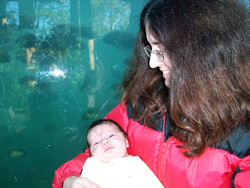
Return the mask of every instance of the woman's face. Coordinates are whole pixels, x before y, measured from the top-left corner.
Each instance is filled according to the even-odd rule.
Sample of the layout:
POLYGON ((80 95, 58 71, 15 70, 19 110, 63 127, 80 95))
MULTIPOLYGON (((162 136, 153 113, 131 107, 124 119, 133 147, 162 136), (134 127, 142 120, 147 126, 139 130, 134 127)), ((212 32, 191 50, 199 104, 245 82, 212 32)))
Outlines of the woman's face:
MULTIPOLYGON (((159 68, 159 69, 162 73, 162 75, 165 80, 165 85, 168 87, 170 87, 171 72, 172 68, 172 64, 168 56, 167 52, 165 53, 164 54, 164 60, 161 62, 157 56, 156 53, 151 53, 150 59, 149 62, 149 66, 152 68, 159 68)), ((151 29, 149 27, 147 23, 146 25, 146 36, 147 40, 151 47, 152 52, 153 51, 155 50, 163 52, 166 50, 164 48, 160 43, 154 36, 151 29)))

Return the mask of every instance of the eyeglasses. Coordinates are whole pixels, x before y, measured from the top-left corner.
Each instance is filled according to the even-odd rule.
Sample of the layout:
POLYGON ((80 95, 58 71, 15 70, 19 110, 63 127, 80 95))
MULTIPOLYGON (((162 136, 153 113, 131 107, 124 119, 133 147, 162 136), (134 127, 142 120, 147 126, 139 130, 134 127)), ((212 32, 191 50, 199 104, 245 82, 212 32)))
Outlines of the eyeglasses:
POLYGON ((155 50, 151 50, 150 47, 150 46, 147 46, 143 48, 144 51, 146 55, 150 58, 151 57, 151 53, 157 54, 156 55, 157 57, 160 62, 163 62, 164 60, 164 53, 165 55, 166 51, 155 50))

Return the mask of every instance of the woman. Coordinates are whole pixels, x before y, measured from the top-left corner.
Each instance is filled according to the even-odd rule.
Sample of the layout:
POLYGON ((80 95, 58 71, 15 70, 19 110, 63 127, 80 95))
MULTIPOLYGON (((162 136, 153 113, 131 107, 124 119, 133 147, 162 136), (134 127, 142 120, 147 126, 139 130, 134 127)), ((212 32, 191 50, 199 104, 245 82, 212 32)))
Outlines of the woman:
MULTIPOLYGON (((164 186, 173 188, 180 187, 249 187, 250 167, 250 83, 250 16, 248 10, 236 0, 151 0, 144 8, 141 15, 140 29, 131 65, 122 83, 124 90, 122 97, 123 102, 110 112, 107 117, 119 123, 128 135, 129 145, 129 154, 139 156, 151 169, 156 175, 164 186)), ((65 188, 90 187, 91 182, 85 179, 76 178, 80 175, 81 166, 88 156, 87 152, 66 163, 56 171, 53 184, 54 187, 62 187, 62 181, 65 188)))

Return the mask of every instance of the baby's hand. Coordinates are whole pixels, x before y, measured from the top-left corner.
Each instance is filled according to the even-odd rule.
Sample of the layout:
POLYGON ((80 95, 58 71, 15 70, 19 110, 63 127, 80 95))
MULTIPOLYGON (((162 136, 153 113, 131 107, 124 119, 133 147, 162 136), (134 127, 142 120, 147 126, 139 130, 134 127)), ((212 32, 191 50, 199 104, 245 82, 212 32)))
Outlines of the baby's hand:
POLYGON ((91 181, 86 178, 82 177, 78 177, 73 176, 66 178, 63 184, 63 188, 101 188, 101 187, 91 181))

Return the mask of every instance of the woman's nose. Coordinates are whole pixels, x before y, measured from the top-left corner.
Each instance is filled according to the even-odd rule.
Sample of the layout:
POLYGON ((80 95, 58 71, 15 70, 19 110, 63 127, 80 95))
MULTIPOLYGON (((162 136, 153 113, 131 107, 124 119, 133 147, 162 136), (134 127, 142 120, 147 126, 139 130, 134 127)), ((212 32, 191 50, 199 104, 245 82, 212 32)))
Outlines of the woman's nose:
POLYGON ((151 52, 151 56, 149 60, 149 64, 150 68, 153 68, 151 69, 159 67, 161 65, 162 65, 163 62, 159 61, 159 60, 156 54, 152 53, 151 52))

